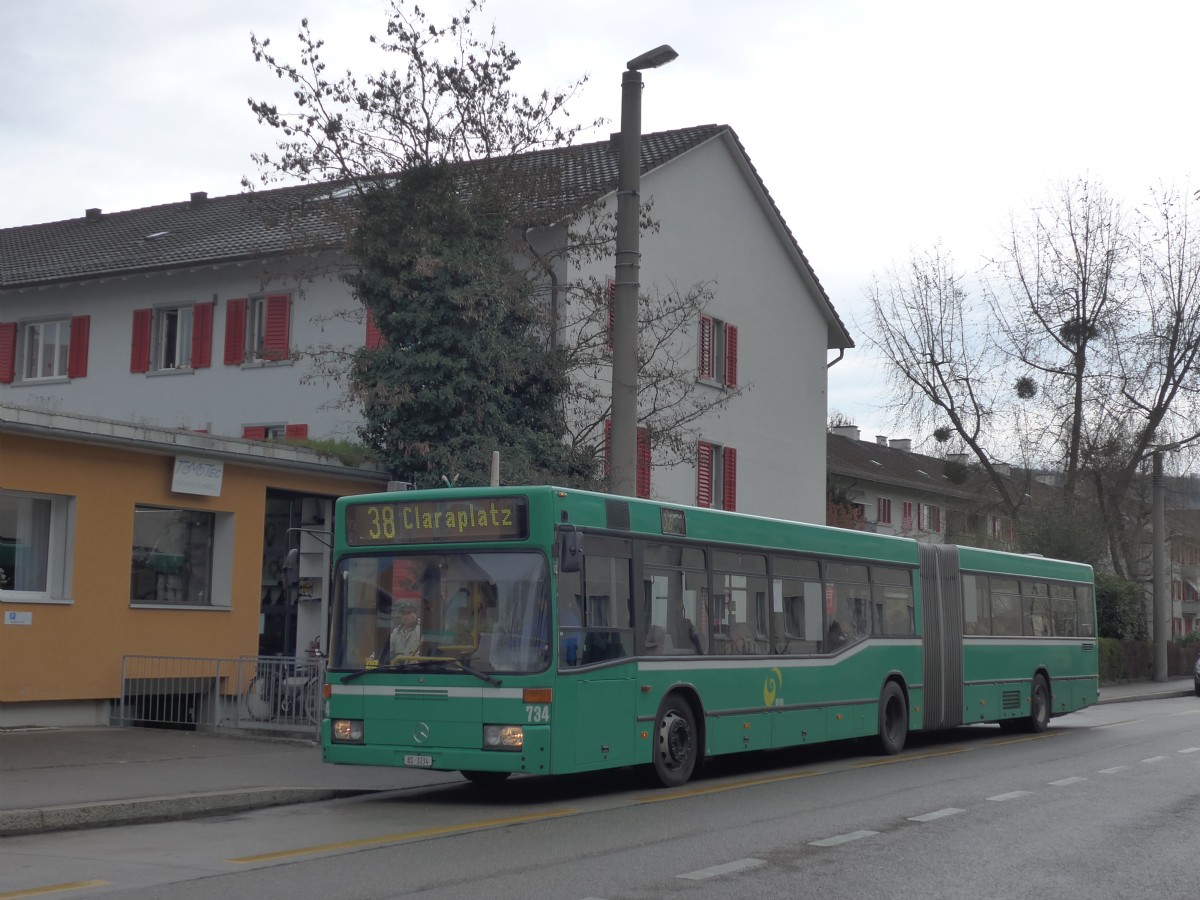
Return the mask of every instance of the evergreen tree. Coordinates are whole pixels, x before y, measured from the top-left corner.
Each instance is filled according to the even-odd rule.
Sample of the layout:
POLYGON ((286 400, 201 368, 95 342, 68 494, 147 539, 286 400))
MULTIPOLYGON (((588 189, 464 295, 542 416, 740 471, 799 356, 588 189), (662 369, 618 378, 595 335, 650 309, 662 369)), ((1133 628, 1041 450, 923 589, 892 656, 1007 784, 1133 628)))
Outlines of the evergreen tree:
POLYGON ((499 450, 505 483, 575 483, 582 473, 573 470, 563 438, 562 393, 568 380, 559 354, 550 349, 529 280, 510 264, 504 204, 488 179, 473 185, 470 193, 460 190, 449 165, 422 163, 408 167, 392 183, 361 194, 362 211, 349 248, 357 268, 344 278, 374 319, 382 338, 379 348, 361 350, 351 370, 350 388, 363 407, 365 420, 359 435, 399 477, 424 488, 439 485, 443 476, 463 484, 488 484, 492 450, 499 450))

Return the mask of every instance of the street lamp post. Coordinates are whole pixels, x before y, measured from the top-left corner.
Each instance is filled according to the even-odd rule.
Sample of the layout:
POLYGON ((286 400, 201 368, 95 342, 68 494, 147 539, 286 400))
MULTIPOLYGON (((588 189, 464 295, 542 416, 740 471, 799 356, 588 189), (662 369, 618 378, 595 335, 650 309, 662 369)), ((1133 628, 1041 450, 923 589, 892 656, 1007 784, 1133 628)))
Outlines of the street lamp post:
POLYGON ((1171 634, 1170 626, 1172 599, 1167 578, 1165 511, 1165 483, 1162 454, 1164 450, 1176 450, 1178 445, 1164 445, 1153 448, 1152 461, 1152 538, 1153 598, 1152 637, 1154 652, 1152 677, 1155 682, 1166 682, 1169 676, 1168 655, 1167 649, 1171 634))
POLYGON ((622 88, 619 177, 618 181, 615 280, 613 296, 613 340, 610 457, 610 492, 633 497, 636 493, 638 337, 638 302, 640 275, 640 222, 641 69, 660 67, 679 55, 668 45, 662 45, 629 61, 622 77, 622 88))

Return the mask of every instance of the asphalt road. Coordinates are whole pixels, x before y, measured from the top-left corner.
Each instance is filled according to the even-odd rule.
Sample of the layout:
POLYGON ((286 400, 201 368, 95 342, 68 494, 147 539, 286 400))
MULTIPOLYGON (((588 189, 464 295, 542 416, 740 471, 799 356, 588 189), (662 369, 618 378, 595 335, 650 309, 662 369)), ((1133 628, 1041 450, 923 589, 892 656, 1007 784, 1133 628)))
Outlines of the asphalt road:
POLYGON ((710 766, 698 780, 675 792, 659 789, 645 772, 629 770, 588 777, 513 780, 492 794, 465 783, 431 785, 359 797, 189 821, 7 838, 0 845, 0 898, 63 885, 62 896, 364 898, 571 898, 725 897, 1086 898, 1194 897, 1196 836, 1200 827, 1200 706, 1194 697, 1102 705, 1056 720, 1044 735, 1014 737, 982 725, 915 739, 899 757, 883 758, 856 744, 744 757, 710 766))

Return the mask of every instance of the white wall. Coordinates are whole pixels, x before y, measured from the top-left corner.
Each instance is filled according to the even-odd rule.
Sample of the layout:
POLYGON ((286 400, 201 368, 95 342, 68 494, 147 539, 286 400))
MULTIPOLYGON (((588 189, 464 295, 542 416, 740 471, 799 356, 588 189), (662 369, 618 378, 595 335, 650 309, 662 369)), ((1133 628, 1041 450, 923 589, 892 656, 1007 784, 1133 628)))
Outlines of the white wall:
POLYGON ((214 434, 240 437, 244 424, 308 423, 311 435, 353 438, 358 414, 335 407, 339 389, 320 381, 303 383, 314 371, 307 358, 264 365, 226 366, 223 361, 226 301, 271 292, 292 293, 291 348, 301 349, 325 342, 361 347, 365 335, 364 324, 335 319, 319 325, 314 319, 332 309, 354 305, 343 284, 330 277, 303 284, 301 290, 284 278, 269 279, 260 265, 206 267, 195 271, 109 279, 5 294, 0 319, 11 321, 86 314, 91 316, 87 377, 57 382, 21 382, 0 386, 0 402, 160 426, 210 430, 214 434), (206 369, 142 373, 129 372, 134 309, 217 301, 213 324, 212 365, 206 369))
MULTIPOLYGON (((641 183, 642 197, 653 200, 652 216, 661 224, 658 232, 641 237, 641 290, 670 291, 673 282, 681 291, 703 280, 715 282, 715 295, 707 311, 739 328, 739 383, 748 388, 723 411, 710 416, 699 426, 700 437, 738 450, 738 511, 760 515, 820 523, 825 521, 825 469, 826 371, 828 326, 809 284, 788 255, 769 218, 739 170, 728 143, 718 138, 645 175, 641 183)), ((655 466, 651 481, 653 498, 684 504, 696 503, 696 468, 691 464, 667 469, 655 466)), ((598 278, 612 277, 612 266, 594 269, 598 278)), ((687 337, 695 347, 695 329, 687 337)), ((720 388, 704 386, 700 389, 715 392, 720 388)))

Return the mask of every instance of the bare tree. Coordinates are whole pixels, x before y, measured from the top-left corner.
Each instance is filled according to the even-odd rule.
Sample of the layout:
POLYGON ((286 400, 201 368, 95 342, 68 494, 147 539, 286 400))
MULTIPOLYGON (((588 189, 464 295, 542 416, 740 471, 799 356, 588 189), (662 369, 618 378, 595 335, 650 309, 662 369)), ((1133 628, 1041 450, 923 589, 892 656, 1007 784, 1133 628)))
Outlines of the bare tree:
POLYGON ((914 254, 904 269, 893 269, 883 281, 877 279, 868 290, 871 327, 867 340, 884 358, 897 419, 906 418, 920 431, 939 432, 939 436, 956 435, 989 476, 1007 510, 1015 514, 1025 495, 997 470, 992 455, 996 447, 1014 436, 1011 425, 1020 416, 1006 391, 988 323, 980 317, 949 254, 938 247, 928 252, 914 254))
POLYGON ((1113 363, 1108 354, 1114 348, 1112 337, 1120 332, 1132 305, 1134 248, 1119 204, 1098 185, 1082 179, 1054 188, 1046 205, 1033 211, 1027 220, 1013 222, 1003 254, 992 262, 988 296, 1007 354, 1033 377, 1046 402, 1067 413, 1058 417, 1066 495, 1075 495, 1087 422, 1093 419, 1105 389, 1102 375, 1113 363))
MULTIPOLYGON (((298 34, 299 60, 293 64, 278 57, 269 39, 250 38, 255 58, 292 88, 287 110, 272 101, 251 98, 248 105, 261 123, 277 132, 276 151, 254 155, 264 185, 287 179, 335 183, 344 202, 329 212, 345 237, 353 234, 362 205, 354 196, 393 185, 397 173, 415 166, 453 165, 463 194, 483 193, 483 182, 503 184, 509 196, 510 253, 523 261, 527 277, 538 282, 532 294, 551 304, 543 320, 546 339, 562 352, 572 377, 565 401, 569 434, 563 436, 574 454, 601 456, 610 400, 607 284, 582 274, 584 265, 614 258, 615 221, 594 198, 564 198, 557 174, 522 164, 522 153, 570 144, 586 125, 568 123, 567 104, 586 78, 530 98, 513 92, 509 84, 520 59, 490 31, 477 38, 476 24, 483 0, 466 0, 464 11, 439 25, 408 0, 392 0, 385 38, 370 37, 371 43, 400 62, 397 67, 362 77, 349 71, 337 79, 327 74, 323 46, 304 19, 298 34), (548 248, 534 244, 529 231, 552 221, 566 224, 556 244, 548 248)), ((696 323, 714 288, 710 283, 646 292, 639 300, 639 425, 650 429, 655 465, 669 466, 691 457, 696 422, 704 413, 721 408, 747 386, 715 392, 699 390, 695 379, 696 323)), ((346 405, 364 396, 364 385, 351 385, 348 376, 365 350, 327 343, 302 350, 312 363, 310 376, 344 387, 346 405)), ((348 260, 325 255, 318 258, 329 268, 304 272, 301 279, 331 273, 344 275, 348 260)), ((362 321, 366 311, 356 305, 331 316, 362 321)), ((657 227, 643 203, 642 229, 657 227)))
MULTIPOLYGON (((873 341, 887 361, 895 403, 914 423, 940 425, 940 435, 959 438, 983 465, 1003 448, 1016 448, 1026 469, 1034 462, 1062 467, 1064 504, 1094 503, 1105 526, 1111 562, 1118 573, 1133 578, 1144 572, 1142 553, 1146 509, 1139 486, 1149 458, 1160 446, 1189 447, 1200 440, 1200 235, 1194 229, 1195 202, 1176 190, 1157 191, 1143 208, 1130 215, 1098 184, 1082 179, 1053 189, 1047 204, 1012 225, 1002 253, 992 261, 982 297, 968 294, 948 258, 939 251, 914 256, 909 268, 871 289, 873 341)), ((1022 490, 1007 492, 994 474, 992 481, 1015 513, 1022 490)))

